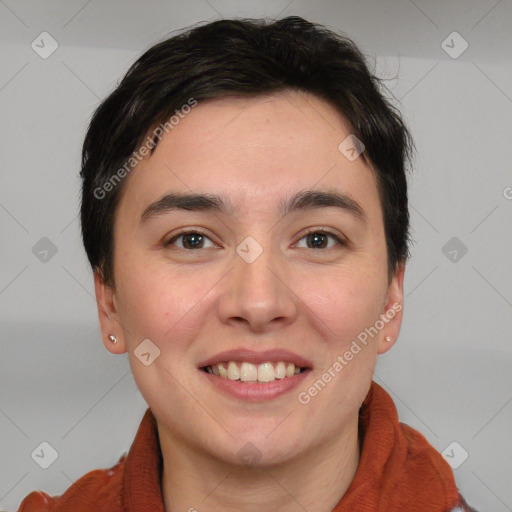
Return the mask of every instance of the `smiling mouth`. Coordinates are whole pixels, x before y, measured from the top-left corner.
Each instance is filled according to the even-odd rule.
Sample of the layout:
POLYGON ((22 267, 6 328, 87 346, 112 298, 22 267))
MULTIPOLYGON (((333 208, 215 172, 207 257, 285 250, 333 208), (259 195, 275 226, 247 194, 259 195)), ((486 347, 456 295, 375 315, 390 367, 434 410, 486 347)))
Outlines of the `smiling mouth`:
POLYGON ((233 381, 267 383, 277 380, 287 379, 305 372, 308 368, 296 366, 294 363, 281 361, 273 362, 266 362, 258 365, 247 362, 231 361, 227 361, 216 364, 202 367, 201 369, 206 372, 223 379, 228 379, 233 381))

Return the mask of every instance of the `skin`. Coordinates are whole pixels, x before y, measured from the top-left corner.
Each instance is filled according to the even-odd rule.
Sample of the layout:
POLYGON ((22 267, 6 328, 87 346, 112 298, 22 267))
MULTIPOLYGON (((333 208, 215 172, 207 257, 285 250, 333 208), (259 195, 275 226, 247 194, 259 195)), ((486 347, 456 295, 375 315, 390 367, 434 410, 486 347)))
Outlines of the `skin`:
POLYGON ((223 511, 298 510, 332 511, 354 478, 359 459, 358 411, 368 391, 378 355, 390 349, 400 332, 401 311, 305 406, 297 400, 298 392, 306 390, 347 350, 356 336, 403 299, 404 264, 400 264, 389 281, 382 211, 374 172, 359 158, 350 162, 337 148, 351 131, 336 109, 314 95, 286 92, 258 98, 222 98, 198 104, 159 144, 153 155, 142 161, 130 174, 115 216, 114 287, 107 287, 96 271, 95 286, 102 334, 106 348, 116 355, 128 351, 133 374, 140 391, 156 417, 164 462, 162 486, 166 511, 223 511), (225 395, 198 375, 197 363, 222 351, 242 347, 259 351, 283 347, 312 361, 313 369, 299 388, 267 402, 250 403, 225 395), (169 191, 214 193, 226 195, 235 207, 233 214, 174 211, 141 223, 141 213, 150 204, 169 191), (348 195, 360 204, 366 216, 365 222, 342 210, 331 207, 300 211, 281 218, 277 212, 279 201, 302 189, 332 189, 348 195), (201 228, 207 236, 201 249, 185 249, 183 236, 167 248, 162 245, 182 228, 201 228), (159 347, 161 354, 150 366, 143 366, 133 352, 146 337, 159 347), (330 237, 325 240, 326 248, 315 248, 310 237, 304 238, 306 227, 330 230, 348 242, 342 246, 330 237), (264 250, 250 265, 236 253, 236 246, 251 235, 264 250), (236 453, 250 441, 262 457, 254 464, 245 464, 236 453), (119 341, 115 346, 107 338, 114 332, 119 341))

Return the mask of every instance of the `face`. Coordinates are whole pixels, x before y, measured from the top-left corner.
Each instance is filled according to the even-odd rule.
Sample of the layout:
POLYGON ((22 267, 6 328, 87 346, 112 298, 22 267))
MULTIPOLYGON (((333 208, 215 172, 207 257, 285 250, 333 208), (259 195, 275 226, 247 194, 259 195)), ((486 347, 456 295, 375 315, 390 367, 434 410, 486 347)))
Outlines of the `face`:
POLYGON ((403 267, 389 281, 383 217, 375 176, 359 157, 351 162, 338 148, 351 131, 333 107, 313 96, 289 92, 255 99, 226 98, 200 103, 164 136, 153 154, 131 171, 115 216, 114 289, 106 286, 97 274, 95 280, 103 338, 114 332, 120 343, 104 342, 112 353, 128 352, 135 381, 158 421, 160 435, 226 463, 243 464, 249 441, 254 446, 248 456, 261 464, 286 462, 321 445, 328 445, 357 425, 357 414, 369 388, 377 355, 391 347, 400 329, 403 267), (177 203, 176 194, 208 194, 210 201, 199 200, 177 203), (302 192, 294 203, 290 198, 302 192))

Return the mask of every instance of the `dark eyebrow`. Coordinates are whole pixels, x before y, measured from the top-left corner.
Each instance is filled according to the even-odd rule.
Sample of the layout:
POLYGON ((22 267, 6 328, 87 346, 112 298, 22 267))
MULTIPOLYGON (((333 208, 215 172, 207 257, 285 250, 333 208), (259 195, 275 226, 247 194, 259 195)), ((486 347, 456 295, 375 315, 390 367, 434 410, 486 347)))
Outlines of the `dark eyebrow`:
POLYGON ((341 209, 361 220, 365 221, 367 217, 361 205, 349 196, 336 191, 320 190, 305 190, 297 193, 288 199, 281 201, 279 210, 281 215, 285 216, 298 210, 315 209, 326 207, 333 207, 341 209))
MULTIPOLYGON (((231 215, 236 211, 231 202, 221 196, 213 194, 172 192, 164 195, 145 209, 141 216, 141 223, 150 219, 176 210, 213 212, 231 215)), ((335 191, 313 190, 305 190, 297 193, 287 199, 280 202, 279 213, 283 217, 296 211, 329 207, 339 208, 361 220, 366 220, 366 215, 362 207, 355 200, 344 194, 335 191)))
POLYGON ((175 210, 196 211, 205 211, 231 214, 233 209, 231 204, 220 196, 212 194, 206 194, 173 192, 164 195, 145 209, 141 216, 141 222, 147 221, 151 218, 156 217, 175 210))

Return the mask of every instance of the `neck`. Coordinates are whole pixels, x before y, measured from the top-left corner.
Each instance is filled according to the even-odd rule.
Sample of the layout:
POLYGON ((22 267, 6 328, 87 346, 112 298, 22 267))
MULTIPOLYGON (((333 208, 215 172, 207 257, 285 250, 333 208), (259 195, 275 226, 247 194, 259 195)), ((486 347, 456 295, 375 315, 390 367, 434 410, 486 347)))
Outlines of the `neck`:
POLYGON ((255 512, 263 509, 284 511, 311 510, 318 512, 331 512, 345 493, 353 479, 359 462, 358 419, 357 414, 335 439, 313 447, 286 463, 269 466, 262 465, 251 467, 228 464, 206 453, 195 450, 179 439, 175 439, 168 431, 162 432, 159 425, 159 434, 164 464, 161 481, 165 512, 206 512, 222 510, 226 512, 255 512))

